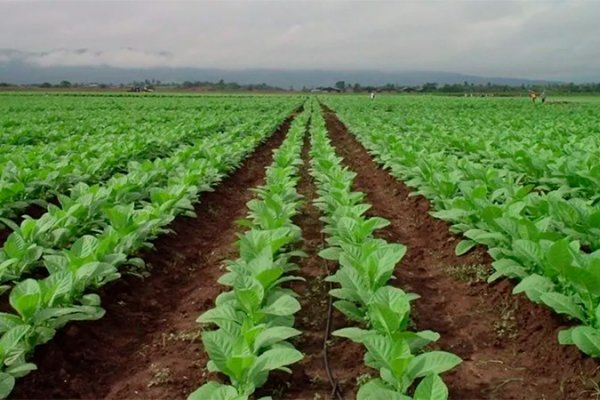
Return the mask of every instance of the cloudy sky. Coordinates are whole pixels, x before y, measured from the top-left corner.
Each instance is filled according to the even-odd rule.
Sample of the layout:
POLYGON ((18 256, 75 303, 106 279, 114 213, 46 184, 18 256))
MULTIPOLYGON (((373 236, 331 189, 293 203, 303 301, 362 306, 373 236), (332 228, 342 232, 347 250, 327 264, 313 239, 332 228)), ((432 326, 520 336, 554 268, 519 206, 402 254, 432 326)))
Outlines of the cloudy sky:
MULTIPOLYGON (((403 70, 439 70, 479 75, 570 80, 600 79, 600 0, 460 1, 456 0, 434 1, 290 1, 125 1, 0 1, 0 49, 13 49, 26 53, 28 62, 44 65, 107 65, 125 67, 184 66, 231 68, 261 67, 274 68, 376 69, 392 71, 403 70)), ((5 50, 0 61, 12 57, 5 50)))

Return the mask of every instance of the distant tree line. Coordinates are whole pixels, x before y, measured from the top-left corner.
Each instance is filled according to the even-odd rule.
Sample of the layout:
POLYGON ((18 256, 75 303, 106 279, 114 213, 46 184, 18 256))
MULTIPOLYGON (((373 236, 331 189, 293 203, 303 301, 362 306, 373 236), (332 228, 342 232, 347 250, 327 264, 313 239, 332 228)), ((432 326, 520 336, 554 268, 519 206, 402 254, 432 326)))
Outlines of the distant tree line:
MULTIPOLYGON (((383 85, 362 85, 358 83, 348 83, 344 81, 337 81, 330 89, 341 92, 370 92, 409 93, 413 92, 464 95, 482 95, 486 94, 503 95, 508 95, 522 94, 529 90, 541 91, 546 90, 554 94, 566 93, 579 94, 600 94, 600 83, 558 83, 527 85, 496 84, 489 82, 485 84, 478 84, 467 82, 452 84, 440 84, 436 82, 428 82, 422 85, 412 86, 390 83, 383 85)), ((28 85, 16 85, 5 82, 0 82, 0 88, 8 88, 17 87, 73 89, 82 88, 96 88, 100 89, 119 88, 128 90, 161 88, 166 89, 180 89, 194 91, 264 91, 282 92, 287 91, 296 92, 293 85, 286 89, 262 83, 258 84, 240 84, 236 82, 226 82, 222 79, 217 82, 203 81, 166 82, 154 79, 146 79, 125 84, 101 83, 75 83, 65 80, 55 84, 47 82, 28 85)), ((304 92, 315 91, 315 87, 308 87, 304 86, 300 91, 304 92)))
POLYGON ((175 84, 177 87, 185 89, 196 89, 212 91, 285 91, 285 89, 279 87, 267 85, 266 83, 254 84, 240 84, 236 82, 226 82, 221 79, 216 83, 205 81, 185 81, 180 84, 175 84))
MULTIPOLYGON (((523 84, 519 85, 497 84, 489 82, 485 84, 480 84, 470 83, 466 81, 456 84, 439 84, 436 82, 428 82, 422 85, 414 86, 410 86, 391 83, 378 86, 363 86, 358 83, 351 84, 344 81, 339 81, 335 83, 335 87, 343 92, 416 92, 429 93, 452 94, 501 94, 512 95, 525 92, 529 90, 534 90, 538 91, 547 90, 555 94, 560 93, 600 94, 600 82, 596 83, 584 83, 580 84, 570 83, 556 83, 527 85, 523 84)), ((303 88, 303 91, 310 91, 310 88, 303 88)))
MULTIPOLYGON (((154 79, 144 79, 146 80, 134 81, 127 84, 101 83, 74 83, 64 80, 56 84, 45 82, 36 84, 20 85, 16 85, 4 82, 0 82, 0 87, 6 88, 17 87, 44 88, 48 89, 53 88, 65 89, 72 88, 97 88, 101 89, 114 88, 133 89, 154 89, 158 87, 169 89, 181 89, 205 91, 287 91, 285 89, 264 83, 254 84, 240 84, 236 82, 226 82, 222 79, 217 82, 203 81, 165 82, 154 79)), ((294 91, 293 85, 287 90, 294 91)))

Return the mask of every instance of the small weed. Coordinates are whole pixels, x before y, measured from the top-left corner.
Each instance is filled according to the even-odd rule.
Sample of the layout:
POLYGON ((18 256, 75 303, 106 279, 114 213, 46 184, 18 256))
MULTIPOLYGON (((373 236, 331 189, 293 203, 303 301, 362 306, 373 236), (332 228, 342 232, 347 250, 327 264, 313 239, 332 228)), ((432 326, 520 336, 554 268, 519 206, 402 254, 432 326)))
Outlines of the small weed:
POLYGON ((494 323, 494 327, 496 334, 499 339, 507 339, 511 340, 517 337, 517 327, 515 313, 515 307, 507 303, 503 303, 500 310, 499 320, 494 323))
POLYGON ((166 344, 166 342, 171 341, 195 342, 200 339, 201 331, 199 330, 192 330, 190 331, 181 331, 167 334, 165 333, 162 334, 163 348, 166 344))
POLYGON ((369 382, 372 378, 372 377, 369 373, 365 373, 360 375, 356 378, 356 385, 359 387, 369 382))
POLYGON ((168 367, 160 368, 155 364, 151 364, 152 377, 150 381, 147 386, 149 388, 154 386, 158 386, 170 383, 172 382, 172 372, 168 367))
POLYGON ((279 385, 273 389, 273 397, 276 398, 283 398, 286 391, 291 386, 291 382, 286 382, 279 385))
POLYGON ((594 374, 595 376, 590 378, 588 377, 584 377, 582 373, 579 378, 584 389, 582 390, 580 394, 583 398, 587 398, 596 400, 600 400, 600 377, 598 377, 598 372, 600 369, 600 367, 595 370, 594 374))
POLYGON ((451 266, 447 268, 448 273, 455 279, 459 281, 468 283, 470 284, 482 282, 485 282, 490 275, 490 270, 486 265, 480 264, 469 264, 467 265, 461 265, 451 266))

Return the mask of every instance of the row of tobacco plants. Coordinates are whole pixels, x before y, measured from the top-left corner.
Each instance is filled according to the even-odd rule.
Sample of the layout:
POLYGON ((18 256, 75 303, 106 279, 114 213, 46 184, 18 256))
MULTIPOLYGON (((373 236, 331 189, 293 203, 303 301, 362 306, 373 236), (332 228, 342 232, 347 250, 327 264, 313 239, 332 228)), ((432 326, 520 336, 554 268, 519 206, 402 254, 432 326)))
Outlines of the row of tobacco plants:
POLYGON ((175 150, 185 145, 193 144, 196 140, 235 129, 246 130, 256 129, 257 112, 270 120, 272 114, 284 115, 299 99, 255 98, 244 101, 218 96, 193 99, 182 97, 137 98, 99 96, 89 97, 83 101, 78 97, 57 95, 35 96, 12 94, 0 94, 0 217, 15 220, 28 206, 35 204, 45 207, 57 194, 65 193, 78 183, 95 184, 106 180, 116 173, 126 170, 131 160, 140 162, 168 156, 175 150))
POLYGON ((143 249, 152 247, 150 240, 167 231, 166 227, 179 214, 194 216, 193 205, 200 193, 215 185, 227 174, 239 166, 244 158, 271 133, 282 117, 271 114, 269 119, 248 132, 236 129, 216 135, 209 140, 202 139, 180 149, 172 157, 133 165, 129 174, 114 177, 104 185, 81 185, 74 188, 70 196, 60 197, 60 206, 50 206, 47 213, 39 219, 26 219, 10 236, 0 254, 0 270, 12 311, 0 314, 0 398, 6 397, 14 387, 15 379, 23 376, 37 367, 29 360, 34 348, 51 340, 58 330, 71 321, 99 319, 105 314, 95 290, 120 277, 119 269, 126 264, 141 266, 142 260, 131 256, 143 249), (48 275, 42 278, 20 280, 35 269, 41 269, 37 275, 48 275), (17 281, 12 288, 8 280, 17 281))
POLYGON ((353 180, 356 174, 342 166, 342 160, 336 154, 328 138, 324 121, 320 113, 316 111, 313 115, 311 127, 311 174, 316 180, 319 196, 314 203, 322 212, 328 246, 319 253, 323 259, 336 261, 340 266, 334 274, 326 279, 339 286, 329 292, 336 300, 333 305, 356 325, 335 331, 331 334, 362 344, 366 348, 365 364, 379 372, 379 377, 372 379, 360 387, 357 394, 357 400, 385 399, 404 400, 440 400, 448 398, 448 389, 439 375, 459 364, 462 359, 451 353, 440 351, 426 351, 424 347, 440 338, 437 333, 430 331, 415 332, 410 330, 410 302, 419 297, 391 285, 394 269, 405 253, 406 248, 403 244, 391 243, 374 237, 374 231, 390 224, 384 218, 364 216, 370 206, 364 202, 364 193, 352 191, 353 180))
POLYGON ((494 272, 488 281, 506 277, 520 281, 513 292, 526 294, 528 298, 572 319, 576 325, 558 333, 559 343, 574 345, 589 356, 600 357, 600 170, 596 161, 600 153, 598 135, 589 135, 600 119, 598 111, 586 106, 538 109, 534 119, 529 118, 532 111, 516 101, 490 102, 473 102, 465 100, 415 99, 389 99, 378 106, 361 107, 357 102, 343 99, 330 99, 330 103, 346 124, 381 165, 430 200, 436 210, 432 215, 450 222, 453 230, 466 238, 457 245, 456 254, 464 254, 477 244, 485 245, 493 259, 494 272), (587 112, 585 118, 580 118, 582 110, 587 112))
MULTIPOLYGON (((64 262, 64 257, 53 257, 71 243, 78 244, 78 240, 83 240, 84 235, 100 232, 107 226, 119 227, 134 209, 163 196, 165 202, 170 195, 164 193, 163 187, 174 186, 173 176, 177 179, 190 172, 190 177, 182 182, 189 186, 194 183, 196 172, 204 169, 209 183, 223 171, 228 170, 229 156, 226 150, 239 135, 233 133, 227 134, 215 133, 205 138, 193 140, 192 144, 181 146, 169 156, 140 162, 130 162, 126 174, 118 174, 104 182, 92 185, 79 183, 72 187, 68 195, 58 194, 58 205, 51 204, 47 205, 47 212, 37 219, 27 218, 18 226, 9 220, 3 220, 13 230, 0 250, 0 284, 5 285, 0 288, 7 289, 11 282, 19 281, 22 276, 52 264, 64 262), (203 161, 204 158, 213 158, 212 162, 214 166, 203 161)), ((277 119, 273 118, 267 123, 256 120, 243 125, 243 131, 267 132, 273 129, 277 119)), ((252 145, 253 138, 247 143, 252 145)), ((74 245, 72 249, 79 248, 74 245)))
POLYGON ((199 323, 217 327, 202 334, 202 341, 209 358, 207 370, 227 375, 229 382, 225 384, 215 381, 209 381, 191 394, 188 399, 199 400, 248 400, 267 380, 269 373, 274 370, 290 371, 288 366, 301 360, 304 356, 287 340, 302 333, 294 328, 294 314, 301 309, 295 292, 281 286, 286 282, 303 279, 290 274, 298 268, 292 258, 305 255, 296 249, 303 236, 299 227, 293 224, 292 219, 299 212, 301 198, 296 189, 299 178, 299 168, 302 164, 301 150, 310 113, 305 112, 296 117, 283 144, 274 153, 273 163, 266 169, 266 183, 255 189, 257 196, 246 204, 249 210, 247 218, 241 222, 247 229, 238 239, 239 258, 226 262, 227 272, 217 281, 232 289, 217 296, 215 307, 203 313, 198 319, 199 323))

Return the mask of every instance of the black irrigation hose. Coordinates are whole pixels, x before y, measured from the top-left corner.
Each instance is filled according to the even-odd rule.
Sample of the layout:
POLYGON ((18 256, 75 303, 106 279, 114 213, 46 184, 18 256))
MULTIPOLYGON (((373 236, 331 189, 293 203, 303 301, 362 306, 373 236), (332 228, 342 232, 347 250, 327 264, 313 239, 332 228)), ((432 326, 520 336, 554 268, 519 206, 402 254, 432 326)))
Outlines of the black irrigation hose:
MULTIPOLYGON (((333 301, 332 296, 329 296, 327 318, 325 331, 324 336, 323 345, 323 349, 325 368, 327 373, 328 379, 332 387, 330 398, 334 399, 334 395, 339 400, 344 400, 341 391, 339 384, 334 378, 329 364, 328 353, 327 349, 328 349, 327 343, 330 335, 331 327, 331 320, 333 307, 332 305, 333 301)), ((333 285, 330 283, 330 289, 333 289, 333 285)))
MULTIPOLYGON (((333 299, 331 295, 328 295, 328 307, 326 323, 323 342, 323 354, 326 373, 332 389, 330 396, 331 399, 337 398, 337 400, 344 400, 342 392, 338 381, 334 377, 329 363, 328 352, 328 341, 330 336, 331 330, 331 323, 333 308, 333 299)), ((329 270, 325 264, 324 268, 327 276, 329 274, 329 270)), ((333 290, 333 283, 329 283, 329 290, 333 290)), ((321 243, 324 243, 323 235, 321 235, 321 243)))

